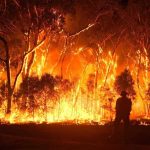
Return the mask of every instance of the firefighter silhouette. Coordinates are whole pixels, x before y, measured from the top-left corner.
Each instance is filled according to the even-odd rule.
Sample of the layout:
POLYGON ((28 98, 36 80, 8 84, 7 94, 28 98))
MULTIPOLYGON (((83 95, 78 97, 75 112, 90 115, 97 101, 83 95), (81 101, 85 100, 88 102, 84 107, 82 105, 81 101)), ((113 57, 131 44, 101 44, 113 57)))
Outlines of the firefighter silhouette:
POLYGON ((116 104, 116 115, 114 123, 115 131, 117 130, 121 121, 123 121, 124 125, 124 129, 125 133, 127 129, 128 129, 129 125, 129 120, 132 104, 131 99, 127 97, 127 95, 126 91, 122 91, 121 93, 121 97, 117 99, 116 104))

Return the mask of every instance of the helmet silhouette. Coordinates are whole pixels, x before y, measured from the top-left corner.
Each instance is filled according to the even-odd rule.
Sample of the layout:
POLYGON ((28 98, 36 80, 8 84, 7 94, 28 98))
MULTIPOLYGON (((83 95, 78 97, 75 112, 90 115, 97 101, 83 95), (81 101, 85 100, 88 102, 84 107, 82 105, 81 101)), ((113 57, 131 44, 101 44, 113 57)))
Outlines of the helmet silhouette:
POLYGON ((121 96, 126 96, 127 94, 127 92, 126 91, 122 91, 121 94, 121 96))

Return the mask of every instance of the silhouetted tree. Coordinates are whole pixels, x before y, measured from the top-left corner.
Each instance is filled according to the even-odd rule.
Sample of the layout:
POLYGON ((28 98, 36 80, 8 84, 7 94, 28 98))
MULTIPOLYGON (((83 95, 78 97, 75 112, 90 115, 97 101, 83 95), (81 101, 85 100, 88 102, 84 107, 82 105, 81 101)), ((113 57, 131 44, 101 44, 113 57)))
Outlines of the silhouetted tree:
POLYGON ((74 83, 70 82, 68 79, 64 79, 61 77, 60 76, 56 76, 55 78, 56 82, 56 86, 55 84, 56 89, 59 93, 64 95, 65 94, 66 94, 71 91, 71 90, 74 86, 74 83))
POLYGON ((55 103, 58 97, 56 92, 54 88, 56 82, 54 77, 49 74, 46 74, 42 75, 41 79, 37 78, 39 77, 28 77, 24 78, 24 79, 20 85, 20 87, 16 95, 19 99, 20 97, 20 109, 24 110, 28 110, 31 114, 32 113, 34 119, 34 113, 36 108, 40 108, 40 106, 43 110, 44 115, 45 113, 45 120, 47 120, 48 104, 51 100, 52 103, 55 103))
POLYGON ((56 83, 55 79, 52 75, 48 74, 44 74, 44 76, 43 74, 40 80, 41 86, 41 88, 44 88, 46 85, 52 92, 54 89, 55 83, 56 83))
POLYGON ((136 94, 134 88, 134 81, 129 70, 127 69, 125 69, 121 74, 117 76, 114 84, 115 89, 119 95, 121 92, 122 91, 127 91, 130 96, 134 98, 135 94, 136 94))
POLYGON ((56 99, 57 95, 56 97, 56 91, 55 93, 54 87, 56 82, 54 77, 49 74, 45 74, 41 77, 40 82, 41 87, 39 92, 38 93, 39 97, 41 98, 43 107, 43 111, 45 115, 45 121, 47 121, 47 117, 48 109, 49 109, 48 107, 48 103, 55 103, 56 99))
POLYGON ((20 96, 20 102, 21 100, 20 105, 21 103, 20 109, 25 110, 27 109, 27 102, 30 108, 30 103, 32 106, 32 101, 31 103, 29 102, 34 100, 30 97, 33 97, 34 94, 38 92, 41 88, 40 82, 38 78, 39 77, 27 77, 25 78, 24 79, 20 85, 20 87, 17 93, 17 97, 19 98, 20 96))
POLYGON ((34 95, 30 95, 28 98, 29 109, 28 107, 28 109, 31 114, 32 112, 32 116, 34 120, 35 109, 37 105, 36 104, 34 95))

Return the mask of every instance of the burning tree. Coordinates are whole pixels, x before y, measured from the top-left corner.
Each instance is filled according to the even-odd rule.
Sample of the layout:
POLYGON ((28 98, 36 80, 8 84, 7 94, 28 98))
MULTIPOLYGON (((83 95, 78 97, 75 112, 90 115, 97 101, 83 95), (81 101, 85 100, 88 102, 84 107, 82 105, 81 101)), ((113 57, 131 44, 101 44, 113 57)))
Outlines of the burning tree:
POLYGON ((40 80, 40 90, 37 92, 36 96, 37 100, 40 99, 41 99, 41 101, 40 103, 39 101, 40 105, 44 106, 42 108, 45 120, 46 122, 47 120, 47 116, 48 110, 52 110, 50 109, 55 105, 51 105, 49 104, 54 104, 56 102, 57 98, 57 94, 55 90, 54 91, 55 82, 56 84, 55 79, 55 78, 49 74, 46 74, 42 76, 40 80))
POLYGON ((20 109, 24 111, 28 108, 32 108, 32 102, 30 101, 34 101, 34 98, 33 98, 36 93, 40 90, 40 82, 38 78, 39 77, 28 77, 24 78, 24 79, 20 85, 20 87, 16 95, 18 100, 20 97, 20 102, 18 102, 20 106, 20 109))
POLYGON ((9 3, 6 1, 7 7, 6 5, 4 11, 0 16, 0 42, 1 40, 5 48, 3 48, 6 54, 5 55, 3 59, 1 56, 0 60, 5 63, 7 75, 8 96, 8 100, 7 113, 11 113, 11 101, 13 93, 19 77, 22 73, 22 77, 24 78, 29 75, 31 67, 33 63, 35 55, 35 50, 36 50, 42 45, 49 35, 51 35, 55 32, 60 33, 58 32, 62 32, 63 23, 64 23, 63 19, 63 15, 56 9, 53 7, 57 4, 53 5, 48 5, 48 1, 40 2, 41 1, 36 2, 28 3, 28 1, 23 1, 19 0, 21 1, 13 1, 9 3), (13 52, 18 52, 18 54, 17 55, 13 52), (16 73, 17 72, 15 75, 14 71, 14 69, 16 73), (18 49, 18 51, 15 50, 18 49), (13 75, 13 80, 12 78, 13 75))
POLYGON ((42 107, 42 111, 45 115, 45 120, 47 117, 48 107, 48 103, 50 103, 50 101, 56 101, 57 97, 56 92, 54 89, 55 82, 55 78, 53 77, 49 74, 46 74, 42 76, 40 80, 38 77, 26 77, 20 85, 20 87, 17 93, 16 92, 17 99, 21 99, 17 102, 20 108, 20 110, 25 111, 29 111, 29 114, 32 113, 34 119, 34 113, 36 109, 42 107))
POLYGON ((128 95, 129 94, 133 99, 135 95, 136 94, 134 88, 134 81, 129 70, 127 69, 125 69, 118 77, 117 75, 114 85, 115 89, 119 95, 121 92, 122 91, 127 91, 128 95))

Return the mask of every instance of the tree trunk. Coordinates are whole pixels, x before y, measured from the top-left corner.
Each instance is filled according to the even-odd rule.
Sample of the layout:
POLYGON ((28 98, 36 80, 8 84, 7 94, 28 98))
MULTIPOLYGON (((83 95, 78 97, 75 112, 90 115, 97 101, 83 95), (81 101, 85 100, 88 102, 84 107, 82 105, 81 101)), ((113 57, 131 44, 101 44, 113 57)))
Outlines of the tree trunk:
POLYGON ((6 65, 7 79, 8 94, 7 98, 8 102, 7 103, 7 109, 6 113, 9 114, 11 113, 11 106, 12 96, 11 81, 10 69, 10 65, 9 60, 10 62, 9 50, 8 46, 6 41, 5 42, 6 59, 6 65))
POLYGON ((35 55, 35 51, 33 51, 31 55, 30 59, 28 63, 27 71, 26 72, 26 76, 29 77, 30 70, 34 61, 35 55))
MULTIPOLYGON (((23 74, 23 79, 25 77, 29 77, 30 73, 30 69, 32 68, 32 65, 34 61, 35 55, 35 51, 34 51, 30 54, 32 55, 27 57, 29 57, 29 61, 27 63, 27 68, 25 73, 25 69, 24 71, 23 74)), ((38 45, 37 40, 38 42, 39 31, 35 33, 36 34, 32 36, 34 36, 33 49, 38 45)), ((28 42, 30 43, 30 41, 28 42)), ((30 45, 31 44, 29 44, 29 45, 30 45)), ((30 52, 30 49, 29 50, 30 52)))
POLYGON ((12 95, 13 91, 12 93, 11 82, 11 78, 10 69, 10 65, 9 60, 10 62, 9 50, 7 42, 3 37, 0 37, 0 39, 3 43, 5 48, 6 56, 6 58, 4 60, 6 66, 7 78, 7 86, 8 90, 7 101, 7 107, 6 114, 10 114, 11 112, 11 107, 12 95))
POLYGON ((7 105, 7 109, 6 113, 9 114, 11 113, 11 107, 12 95, 11 82, 10 70, 9 57, 9 53, 10 52, 6 51, 6 66, 7 76, 7 80, 8 94, 7 101, 8 99, 7 105))

